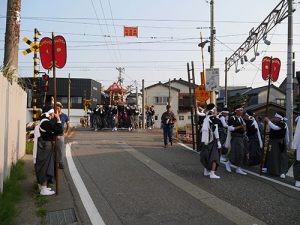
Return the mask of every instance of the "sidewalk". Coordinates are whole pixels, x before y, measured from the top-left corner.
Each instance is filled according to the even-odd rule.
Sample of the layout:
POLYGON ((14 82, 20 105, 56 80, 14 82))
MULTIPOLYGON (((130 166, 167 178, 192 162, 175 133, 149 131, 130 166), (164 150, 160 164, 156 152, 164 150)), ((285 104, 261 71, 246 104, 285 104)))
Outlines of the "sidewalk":
MULTIPOLYGON (((40 217, 38 217, 36 213, 37 211, 36 200, 35 198, 36 194, 34 189, 35 177, 34 168, 33 166, 32 155, 25 155, 22 159, 25 163, 26 179, 22 180, 21 184, 24 189, 24 195, 21 201, 16 206, 17 210, 17 214, 15 222, 16 225, 39 225, 43 224, 50 225, 71 225, 88 224, 86 223, 81 223, 79 218, 80 213, 79 212, 80 210, 84 217, 84 209, 82 208, 80 199, 77 192, 73 187, 73 183, 67 179, 69 173, 67 163, 65 163, 65 170, 59 170, 59 191, 58 195, 49 196, 45 197, 48 199, 48 203, 43 206, 47 211, 44 223, 42 222, 40 217)), ((55 183, 53 188, 55 191, 55 183)))

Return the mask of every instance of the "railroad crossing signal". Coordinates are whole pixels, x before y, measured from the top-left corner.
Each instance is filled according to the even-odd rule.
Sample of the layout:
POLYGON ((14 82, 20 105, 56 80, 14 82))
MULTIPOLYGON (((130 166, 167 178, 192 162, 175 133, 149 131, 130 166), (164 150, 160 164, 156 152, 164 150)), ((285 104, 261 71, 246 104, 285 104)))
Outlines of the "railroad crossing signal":
POLYGON ((31 42, 28 38, 24 37, 23 40, 26 43, 30 46, 28 49, 22 51, 23 55, 26 55, 30 53, 35 51, 38 52, 39 52, 39 43, 37 42, 31 42))

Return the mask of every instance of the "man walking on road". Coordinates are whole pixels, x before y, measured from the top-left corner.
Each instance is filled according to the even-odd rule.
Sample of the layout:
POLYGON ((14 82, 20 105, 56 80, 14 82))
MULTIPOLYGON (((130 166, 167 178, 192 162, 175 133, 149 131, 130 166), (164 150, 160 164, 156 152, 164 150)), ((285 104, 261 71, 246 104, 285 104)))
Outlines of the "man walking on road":
POLYGON ((170 145, 172 145, 172 139, 174 124, 176 121, 176 119, 174 113, 170 110, 171 106, 169 105, 167 105, 166 108, 167 111, 162 114, 161 120, 163 131, 164 143, 164 147, 166 148, 168 143, 167 142, 167 138, 169 138, 170 145))
POLYGON ((56 105, 57 113, 59 116, 61 121, 62 127, 62 133, 58 134, 56 142, 56 146, 58 154, 59 166, 60 169, 64 169, 64 157, 65 153, 64 144, 64 137, 69 133, 70 127, 70 122, 68 116, 62 112, 62 104, 59 102, 57 102, 56 105), (66 128, 65 126, 66 124, 66 128))

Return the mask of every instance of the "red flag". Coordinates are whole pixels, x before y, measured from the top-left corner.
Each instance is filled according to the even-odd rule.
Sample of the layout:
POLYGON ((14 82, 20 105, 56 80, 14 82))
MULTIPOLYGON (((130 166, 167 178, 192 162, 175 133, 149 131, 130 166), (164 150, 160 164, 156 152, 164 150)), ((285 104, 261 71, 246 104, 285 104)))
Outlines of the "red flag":
POLYGON ((279 58, 276 58, 272 59, 272 70, 271 79, 274 83, 275 82, 278 80, 281 64, 281 62, 279 58))
POLYGON ((48 69, 52 68, 52 39, 48 37, 45 37, 41 39, 39 47, 40 49, 40 57, 43 68, 48 70, 48 69))
POLYGON ((271 58, 267 56, 263 58, 262 61, 262 76, 263 80, 268 80, 270 75, 270 64, 271 58))

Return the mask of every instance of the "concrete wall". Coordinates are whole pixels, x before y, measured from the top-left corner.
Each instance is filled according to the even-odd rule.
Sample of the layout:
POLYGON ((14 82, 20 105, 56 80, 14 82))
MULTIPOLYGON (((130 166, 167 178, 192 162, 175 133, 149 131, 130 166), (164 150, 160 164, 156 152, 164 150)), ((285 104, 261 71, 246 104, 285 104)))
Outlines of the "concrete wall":
POLYGON ((5 77, 0 72, 0 104, 1 108, 0 131, 0 193, 3 189, 3 181, 10 175, 10 171, 12 164, 16 163, 16 161, 25 155, 26 141, 26 109, 27 95, 25 91, 15 82, 9 83, 5 77))

